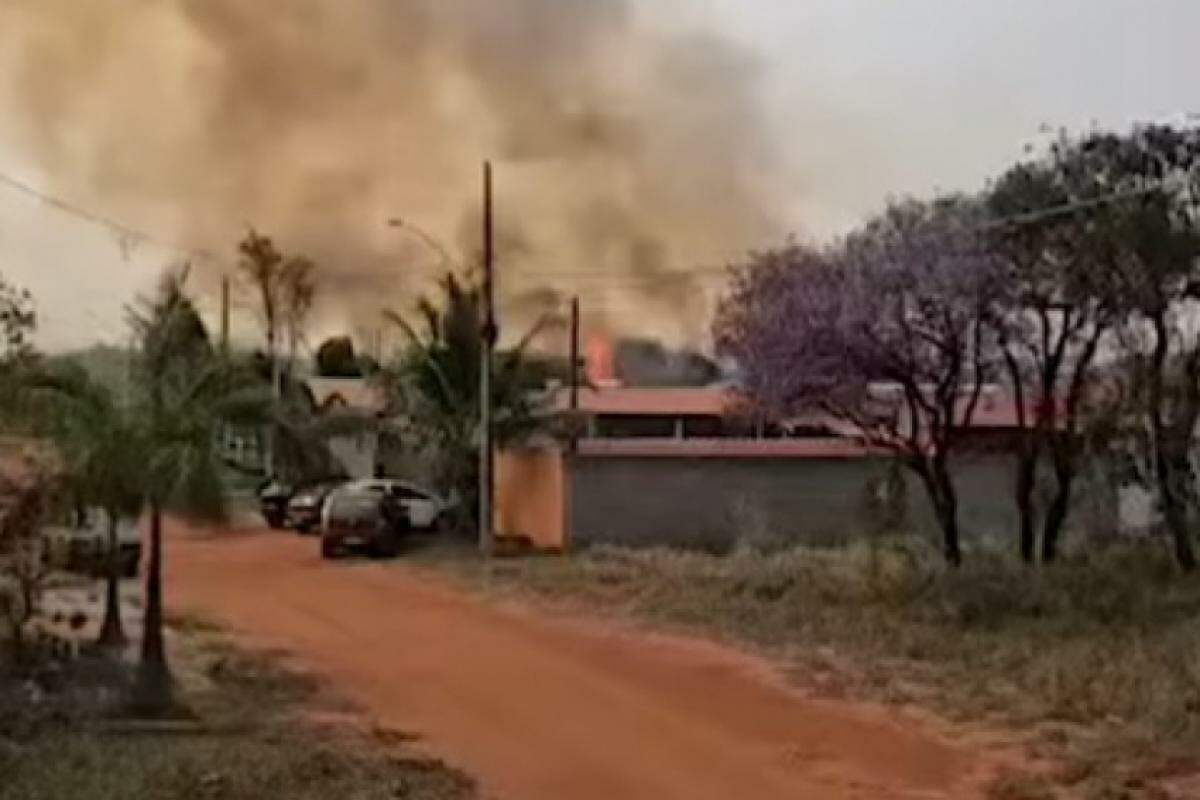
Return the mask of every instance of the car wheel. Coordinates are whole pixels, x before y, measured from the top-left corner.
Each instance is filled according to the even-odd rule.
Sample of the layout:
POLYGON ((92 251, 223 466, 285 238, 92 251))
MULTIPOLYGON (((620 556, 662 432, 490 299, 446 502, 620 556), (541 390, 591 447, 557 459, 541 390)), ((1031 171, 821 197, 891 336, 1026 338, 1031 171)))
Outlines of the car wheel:
POLYGON ((336 558, 338 554, 338 550, 332 543, 322 539, 320 550, 321 557, 324 559, 329 560, 336 558))
POLYGON ((395 558, 399 552, 399 537, 395 534, 390 532, 376 537, 372 542, 369 551, 370 556, 375 559, 386 559, 395 558))
POLYGON ((278 530, 285 528, 285 519, 283 515, 275 513, 270 513, 268 514, 264 514, 264 518, 267 524, 271 529, 278 530))

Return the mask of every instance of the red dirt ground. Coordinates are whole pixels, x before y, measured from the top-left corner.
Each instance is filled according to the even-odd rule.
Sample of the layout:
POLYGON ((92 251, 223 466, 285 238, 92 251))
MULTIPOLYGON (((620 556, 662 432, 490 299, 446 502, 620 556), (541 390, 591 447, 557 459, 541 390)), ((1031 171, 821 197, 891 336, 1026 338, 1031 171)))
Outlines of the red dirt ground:
POLYGON ((200 534, 176 530, 168 543, 168 596, 171 609, 202 614, 268 646, 286 648, 386 726, 419 734, 428 750, 477 777, 487 796, 522 800, 813 799, 980 798, 979 781, 994 765, 992 757, 939 737, 916 722, 865 705, 808 699, 788 689, 769 664, 709 642, 641 633, 610 624, 499 604, 460 591, 441 578, 405 563, 321 562, 315 541, 288 534, 247 531, 200 534))

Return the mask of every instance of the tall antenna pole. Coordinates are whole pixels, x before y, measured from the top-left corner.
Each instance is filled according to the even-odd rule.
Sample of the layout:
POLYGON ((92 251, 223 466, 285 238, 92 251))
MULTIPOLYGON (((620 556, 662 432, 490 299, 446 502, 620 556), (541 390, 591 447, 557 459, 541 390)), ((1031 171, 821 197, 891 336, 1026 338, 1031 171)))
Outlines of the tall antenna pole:
POLYGON ((577 429, 579 404, 580 342, 580 305, 579 296, 574 296, 571 302, 569 357, 570 368, 569 379, 570 435, 570 448, 573 453, 576 448, 578 433, 577 429))
POLYGON ((493 441, 492 418, 492 372, 493 350, 498 337, 494 305, 494 246, 492 172, 490 162, 484 162, 483 263, 483 324, 481 333, 480 414, 481 444, 480 448, 479 527, 479 548, 486 557, 493 552, 493 441))
POLYGON ((227 275, 222 277, 221 312, 221 350, 224 355, 228 355, 229 350, 230 328, 230 280, 227 275))

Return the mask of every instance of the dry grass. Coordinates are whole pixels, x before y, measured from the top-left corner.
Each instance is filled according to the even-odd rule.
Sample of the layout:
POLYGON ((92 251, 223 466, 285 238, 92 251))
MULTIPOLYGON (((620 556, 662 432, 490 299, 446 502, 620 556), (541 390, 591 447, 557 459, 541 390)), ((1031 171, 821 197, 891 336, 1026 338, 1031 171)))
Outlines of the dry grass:
MULTIPOLYGON (((474 585, 553 597, 679 629, 697 631, 773 653, 794 666, 797 680, 821 691, 933 708, 951 718, 1021 730, 1033 752, 1061 762, 1055 783, 1073 796, 1104 798, 1163 797, 1154 785, 1158 780, 1200 770, 1200 579, 1179 576, 1165 553, 1146 545, 1113 547, 1046 568, 1028 569, 998 554, 975 553, 961 570, 946 571, 934 549, 920 540, 899 538, 867 542, 843 550, 802 548, 766 553, 746 546, 725 557, 665 550, 594 549, 570 558, 541 558, 484 563, 444 560, 440 562, 474 585)), ((1046 789, 1033 780, 1022 795, 1015 779, 997 797, 1045 796, 1046 789)))
MULTIPOLYGON (((0 740, 0 800, 261 800, 268 797, 295 800, 362 799, 464 800, 477 796, 471 779, 441 763, 414 755, 406 741, 382 738, 346 724, 316 725, 312 712, 327 709, 344 712, 345 706, 331 706, 320 681, 284 667, 277 656, 249 654, 233 649, 214 633, 192 633, 176 661, 180 689, 192 718, 152 724, 109 718, 99 707, 81 702, 77 692, 70 696, 45 695, 34 705, 20 687, 0 713, 0 740)), ((110 674, 109 683, 118 687, 128 675, 110 674)), ((85 671, 101 662, 76 665, 85 671)), ((339 719, 346 715, 335 713, 326 718, 339 719)))

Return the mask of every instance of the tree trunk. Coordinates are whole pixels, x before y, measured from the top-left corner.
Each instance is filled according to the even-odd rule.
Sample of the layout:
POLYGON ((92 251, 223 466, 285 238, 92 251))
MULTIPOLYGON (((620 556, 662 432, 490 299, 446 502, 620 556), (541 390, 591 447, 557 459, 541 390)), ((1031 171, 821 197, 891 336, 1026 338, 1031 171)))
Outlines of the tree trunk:
POLYGON ((956 567, 962 564, 959 530, 957 518, 958 504, 957 494, 945 460, 935 457, 928 473, 922 475, 927 484, 943 538, 943 550, 947 562, 956 567))
POLYGON ((1056 492, 1048 508, 1043 528, 1042 559, 1044 563, 1050 563, 1056 560, 1058 553, 1058 544, 1061 532, 1069 512, 1071 494, 1075 474, 1069 466, 1061 465, 1056 468, 1056 492))
POLYGON ((960 566, 962 561, 957 520, 957 505, 956 500, 950 500, 940 515, 944 542, 944 553, 948 563, 956 567, 960 566))
POLYGON ((1160 308, 1153 320, 1156 337, 1150 382, 1150 421, 1152 427, 1155 471, 1165 523, 1174 541, 1175 556, 1181 569, 1186 572, 1195 571, 1197 564, 1187 520, 1187 502, 1191 494, 1192 477, 1188 458, 1188 454, 1200 412, 1200 364, 1200 352, 1192 351, 1187 366, 1188 381, 1184 407, 1176 410, 1176 417, 1171 422, 1167 419, 1165 389, 1169 342, 1165 310, 1160 308))
POLYGON ((956 567, 961 565, 962 561, 959 532, 957 517, 957 498, 953 487, 948 484, 942 488, 943 494, 942 527, 945 557, 949 563, 956 567))
POLYGON ((1165 523, 1173 539, 1176 561, 1185 572, 1193 572, 1198 565, 1188 524, 1186 482, 1191 480, 1190 470, 1186 454, 1170 456, 1160 450, 1156 458, 1156 464, 1165 523))
POLYGON ((163 624, 162 589, 162 513, 158 500, 153 500, 150 509, 150 543, 147 567, 144 625, 140 664, 134 691, 134 706, 137 711, 149 714, 161 714, 167 712, 172 705, 171 678, 165 648, 163 624))
POLYGON ((923 456, 908 457, 905 464, 918 475, 924 485, 943 538, 943 552, 948 562, 954 566, 959 566, 962 560, 957 519, 957 495, 945 463, 935 458, 932 463, 923 456))
POLYGON ((1036 514, 1033 501, 1033 494, 1036 483, 1037 454, 1026 447, 1018 454, 1015 487, 1015 496, 1019 519, 1019 537, 1020 554, 1024 563, 1031 564, 1035 562, 1036 538, 1036 514))
POLYGON ((101 647, 115 649, 123 648, 127 641, 122 622, 120 608, 120 584, 122 569, 118 528, 118 516, 110 512, 108 516, 108 541, 105 612, 101 631, 98 642, 101 647))

